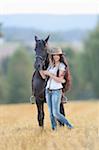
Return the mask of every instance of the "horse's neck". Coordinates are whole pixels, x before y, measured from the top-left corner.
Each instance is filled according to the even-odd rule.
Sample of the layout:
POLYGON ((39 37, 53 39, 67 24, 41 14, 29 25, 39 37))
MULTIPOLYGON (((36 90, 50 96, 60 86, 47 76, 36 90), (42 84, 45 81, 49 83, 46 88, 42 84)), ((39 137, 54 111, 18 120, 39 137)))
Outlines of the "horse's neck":
POLYGON ((39 79, 44 80, 41 76, 38 70, 36 70, 35 73, 36 75, 39 79))
POLYGON ((35 74, 38 76, 40 76, 40 74, 38 70, 35 70, 35 74))

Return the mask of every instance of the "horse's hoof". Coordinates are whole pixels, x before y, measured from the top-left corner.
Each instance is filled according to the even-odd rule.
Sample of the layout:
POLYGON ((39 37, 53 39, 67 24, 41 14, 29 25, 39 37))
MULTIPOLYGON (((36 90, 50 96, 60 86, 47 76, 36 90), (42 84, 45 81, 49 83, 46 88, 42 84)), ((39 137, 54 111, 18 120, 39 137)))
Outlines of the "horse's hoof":
POLYGON ((40 131, 43 132, 44 131, 44 127, 42 126, 40 126, 40 131))

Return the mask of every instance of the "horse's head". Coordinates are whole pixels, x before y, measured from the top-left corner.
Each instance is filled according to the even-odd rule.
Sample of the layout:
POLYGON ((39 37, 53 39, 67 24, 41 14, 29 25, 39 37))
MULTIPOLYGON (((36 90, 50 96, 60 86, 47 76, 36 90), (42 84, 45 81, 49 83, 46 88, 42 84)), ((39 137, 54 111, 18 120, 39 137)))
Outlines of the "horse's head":
POLYGON ((37 36, 35 36, 36 45, 35 45, 36 59, 34 67, 35 65, 35 69, 40 70, 44 69, 44 67, 46 64, 47 53, 47 49, 48 45, 47 47, 48 43, 47 45, 49 37, 49 36, 44 40, 39 40, 37 36))

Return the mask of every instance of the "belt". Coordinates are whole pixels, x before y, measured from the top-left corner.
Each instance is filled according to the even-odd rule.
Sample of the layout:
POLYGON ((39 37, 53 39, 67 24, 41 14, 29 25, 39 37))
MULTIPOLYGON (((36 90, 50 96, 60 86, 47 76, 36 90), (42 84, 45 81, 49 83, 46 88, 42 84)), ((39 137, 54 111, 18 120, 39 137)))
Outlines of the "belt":
POLYGON ((58 89, 48 89, 50 88, 46 89, 49 91, 53 91, 62 90, 62 88, 58 89))

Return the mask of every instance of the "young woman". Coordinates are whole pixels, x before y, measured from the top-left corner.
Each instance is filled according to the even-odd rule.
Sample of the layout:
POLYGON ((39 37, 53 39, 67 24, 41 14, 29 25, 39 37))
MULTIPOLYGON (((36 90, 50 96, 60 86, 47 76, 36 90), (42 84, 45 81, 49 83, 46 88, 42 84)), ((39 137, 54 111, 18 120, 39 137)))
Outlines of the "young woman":
POLYGON ((66 69, 67 65, 64 57, 63 56, 62 50, 59 48, 53 48, 50 50, 51 64, 48 68, 49 69, 41 71, 41 74, 44 79, 47 76, 49 76, 49 78, 47 82, 46 89, 46 100, 47 102, 50 115, 52 129, 55 130, 57 126, 56 120, 57 118, 60 122, 65 124, 69 129, 73 128, 73 127, 69 122, 60 112, 60 106, 62 94, 62 90, 63 86, 62 83, 66 82, 64 78, 64 73, 66 69))

